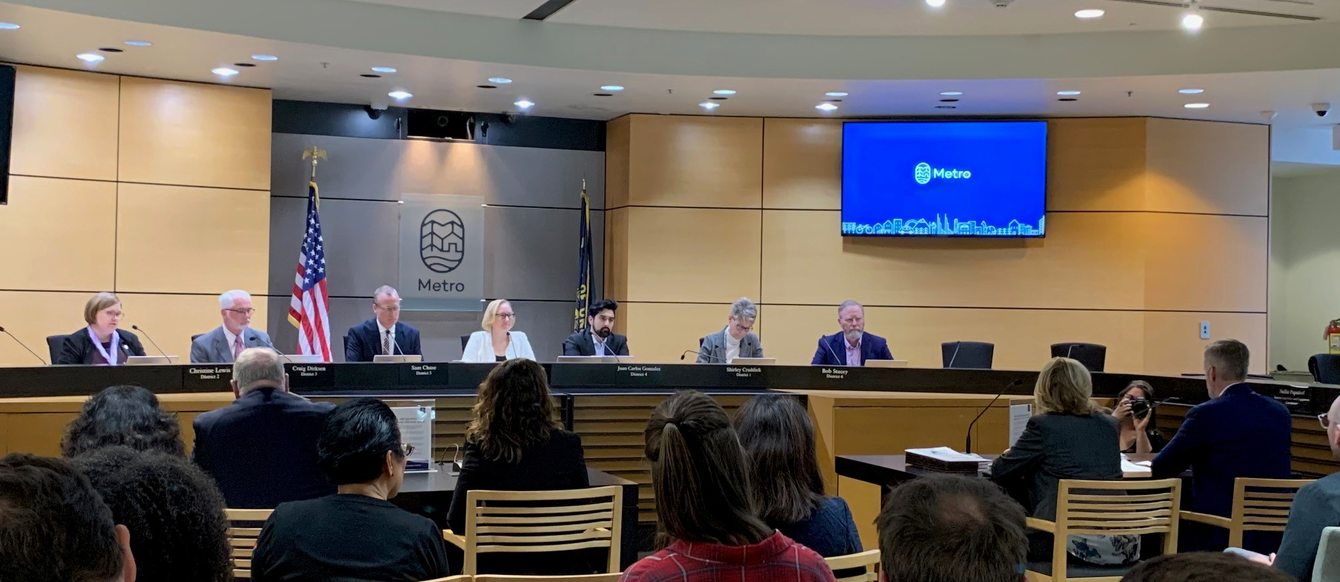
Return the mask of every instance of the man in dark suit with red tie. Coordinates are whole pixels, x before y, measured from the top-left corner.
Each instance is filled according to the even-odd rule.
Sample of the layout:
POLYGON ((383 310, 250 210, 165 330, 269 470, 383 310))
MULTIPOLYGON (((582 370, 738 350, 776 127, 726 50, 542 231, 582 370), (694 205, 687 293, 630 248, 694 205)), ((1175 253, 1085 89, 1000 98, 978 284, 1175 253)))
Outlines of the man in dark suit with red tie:
POLYGON ((346 362, 372 362, 375 355, 422 355, 420 332, 412 326, 399 322, 401 300, 396 289, 389 286, 383 286, 374 291, 373 307, 374 317, 349 329, 344 340, 346 362))

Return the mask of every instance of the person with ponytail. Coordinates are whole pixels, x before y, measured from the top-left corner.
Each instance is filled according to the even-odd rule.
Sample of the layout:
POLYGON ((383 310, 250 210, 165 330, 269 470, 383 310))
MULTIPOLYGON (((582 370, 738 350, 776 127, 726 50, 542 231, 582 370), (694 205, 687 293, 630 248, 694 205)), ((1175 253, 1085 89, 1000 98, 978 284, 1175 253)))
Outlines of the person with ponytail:
POLYGON ((696 391, 683 391, 656 406, 644 432, 646 456, 650 462, 656 502, 659 551, 636 562, 624 572, 621 582, 715 582, 719 580, 786 582, 834 581, 834 576, 821 556, 768 526, 758 515, 751 493, 749 472, 745 453, 725 411, 712 398, 696 391))

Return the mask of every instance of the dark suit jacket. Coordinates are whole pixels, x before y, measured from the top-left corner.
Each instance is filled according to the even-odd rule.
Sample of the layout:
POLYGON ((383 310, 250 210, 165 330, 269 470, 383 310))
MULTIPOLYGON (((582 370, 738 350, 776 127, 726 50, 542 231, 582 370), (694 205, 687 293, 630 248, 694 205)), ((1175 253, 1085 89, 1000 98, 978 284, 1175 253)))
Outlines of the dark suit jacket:
MULTIPOLYGON (((345 337, 345 358, 347 362, 371 362, 375 355, 383 355, 380 333, 375 317, 350 328, 345 337)), ((420 334, 418 330, 402 321, 396 323, 394 339, 396 344, 391 348, 395 355, 422 355, 420 334)))
MULTIPOLYGON (((98 353, 85 327, 81 329, 67 336, 57 357, 53 364, 62 365, 92 365, 98 353)), ((146 356, 145 350, 135 334, 129 331, 117 329, 116 333, 120 336, 120 349, 125 355, 146 356)))
POLYGON ((283 502, 315 498, 335 493, 335 489, 318 466, 317 442, 327 415, 334 407, 329 403, 316 403, 274 388, 259 388, 248 392, 229 406, 201 414, 194 421, 195 442, 193 453, 194 461, 217 482, 229 508, 273 508, 283 502))
MULTIPOLYGON (((846 366, 846 341, 842 332, 827 336, 823 336, 819 339, 817 348, 811 365, 846 366)), ((861 366, 868 360, 873 359, 890 360, 894 359, 884 338, 867 332, 863 332, 861 343, 861 366)))
POLYGON ((1019 498, 1031 515, 1048 520, 1055 519, 1058 483, 1062 479, 1119 480, 1123 477, 1119 447, 1119 430, 1116 420, 1108 414, 1097 411, 1088 415, 1053 413, 1033 416, 1028 422, 1023 433, 1010 449, 993 462, 991 478, 1019 498))
POLYGON ((1189 409, 1179 430, 1152 462, 1151 469, 1155 479, 1178 476, 1188 468, 1192 469, 1191 499, 1185 509, 1225 516, 1229 516, 1235 479, 1239 477, 1290 478, 1291 417, 1286 407, 1273 399, 1256 394, 1246 383, 1229 386, 1219 397, 1189 409))
MULTIPOLYGON (((590 330, 572 333, 563 343, 563 355, 570 356, 597 356, 594 342, 590 330)), ((626 336, 612 333, 606 341, 607 355, 629 356, 629 352, 626 336)))
MULTIPOLYGON (((456 534, 465 535, 468 491, 475 489, 525 491, 575 489, 589 487, 589 481, 580 436, 566 430, 553 430, 547 442, 526 449, 517 463, 487 460, 478 445, 467 441, 463 448, 463 465, 452 499, 448 515, 448 525, 456 534)), ((559 552, 551 556, 527 555, 521 561, 506 554, 485 555, 479 564, 480 573, 519 574, 561 574, 592 573, 588 552, 559 552)))

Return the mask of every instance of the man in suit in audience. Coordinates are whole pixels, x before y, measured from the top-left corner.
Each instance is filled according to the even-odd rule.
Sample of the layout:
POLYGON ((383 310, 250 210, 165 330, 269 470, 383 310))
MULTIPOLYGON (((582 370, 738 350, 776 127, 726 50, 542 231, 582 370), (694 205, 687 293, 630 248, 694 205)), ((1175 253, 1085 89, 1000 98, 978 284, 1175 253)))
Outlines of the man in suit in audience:
POLYGON ((317 442, 326 416, 334 406, 328 403, 315 403, 289 392, 281 356, 271 348, 251 348, 243 352, 234 364, 231 386, 236 399, 231 405, 202 414, 194 420, 195 442, 193 460, 216 480, 229 508, 273 508, 281 502, 314 498, 334 493, 335 489, 318 465, 317 442))
POLYGON ((60 581, 133 582, 137 571, 130 543, 130 533, 125 525, 115 524, 113 514, 86 477, 80 473, 65 459, 39 457, 23 453, 14 453, 0 459, 0 581, 60 581))
POLYGON ((764 358, 760 339, 752 331, 757 315, 757 307, 750 299, 741 297, 732 306, 727 325, 723 330, 703 337, 700 342, 700 349, 696 359, 696 363, 729 363, 738 357, 753 358, 764 358))
POLYGON ((230 290, 219 296, 220 312, 222 319, 222 325, 192 340, 190 359, 191 363, 232 363, 243 350, 254 347, 274 347, 270 338, 264 331, 250 329, 249 325, 254 312, 251 295, 244 290, 230 290))
POLYGON ((1025 513, 1022 507, 992 483, 984 479, 942 475, 914 479, 892 490, 876 521, 880 553, 882 581, 926 581, 1019 582, 1025 579, 1023 571, 1028 545, 1025 529, 1025 513))
POLYGON ((629 350, 626 337, 612 332, 612 328, 618 307, 618 303, 610 299, 603 299, 592 304, 588 311, 588 329, 570 334, 563 344, 563 356, 629 356, 629 350))
MULTIPOLYGON (((1183 509, 1229 517, 1235 480, 1239 477, 1290 478, 1291 416, 1286 407, 1273 399, 1257 394, 1246 381, 1249 364, 1249 349, 1241 342, 1232 339, 1213 342, 1204 351, 1204 366, 1209 400, 1190 409, 1177 433, 1152 462, 1153 478, 1177 477, 1190 467, 1192 472, 1191 497, 1183 509)), ((1223 549, 1227 540, 1224 530, 1183 520, 1178 542, 1189 549, 1223 549)), ((1245 545, 1250 549, 1270 550, 1277 536, 1249 536, 1245 545)))
POLYGON ((372 362, 375 355, 422 355, 420 334, 418 330, 407 324, 399 322, 401 300, 396 289, 389 286, 382 286, 374 291, 373 305, 374 317, 350 328, 345 337, 345 358, 347 362, 372 362))
MULTIPOLYGON (((1322 532, 1325 527, 1340 526, 1340 473, 1333 473, 1299 490, 1291 507, 1289 517, 1278 552, 1272 565, 1296 578, 1300 582, 1311 582, 1314 564, 1322 532)), ((1331 405, 1328 413, 1319 418, 1326 432, 1327 440, 1334 457, 1340 460, 1340 398, 1336 398, 1331 405)))
POLYGON ((838 310, 838 321, 842 332, 820 338, 811 365, 838 366, 863 366, 867 360, 890 360, 894 359, 884 338, 864 331, 864 310, 860 303, 850 299, 841 303, 838 310))

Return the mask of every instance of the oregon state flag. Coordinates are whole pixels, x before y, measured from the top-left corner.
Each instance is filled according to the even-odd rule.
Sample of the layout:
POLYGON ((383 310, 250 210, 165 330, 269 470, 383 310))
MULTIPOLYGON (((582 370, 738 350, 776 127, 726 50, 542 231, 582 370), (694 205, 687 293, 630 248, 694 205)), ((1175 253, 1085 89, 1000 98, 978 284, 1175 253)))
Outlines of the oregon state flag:
POLYGON ((578 271, 576 297, 576 303, 574 311, 573 331, 584 331, 587 327, 587 312, 591 304, 591 298, 593 267, 593 255, 590 216, 590 200, 583 180, 580 196, 581 201, 578 252, 578 271))

